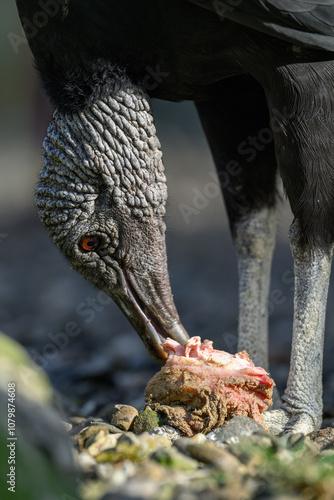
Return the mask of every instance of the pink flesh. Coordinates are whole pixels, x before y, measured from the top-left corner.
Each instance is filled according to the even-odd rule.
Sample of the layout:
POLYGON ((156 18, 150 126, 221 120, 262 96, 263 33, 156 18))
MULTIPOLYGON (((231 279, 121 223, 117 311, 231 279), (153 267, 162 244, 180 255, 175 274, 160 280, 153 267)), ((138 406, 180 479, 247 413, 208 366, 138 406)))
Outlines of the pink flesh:
POLYGON ((208 432, 234 416, 248 416, 265 427, 263 412, 272 404, 271 397, 274 383, 263 368, 255 367, 245 351, 233 355, 226 352, 213 349, 212 341, 201 342, 201 337, 192 337, 187 342, 184 347, 177 342, 168 338, 162 345, 168 355, 166 363, 147 385, 146 395, 150 405, 167 416, 171 425, 175 425, 183 432, 190 436, 198 432, 208 432))
POLYGON ((211 385, 215 386, 215 380, 223 379, 228 377, 248 379, 255 378, 258 384, 267 388, 272 386, 273 382, 263 368, 254 366, 248 355, 245 351, 233 355, 226 352, 213 349, 211 340, 201 343, 201 337, 196 336, 189 339, 184 347, 177 342, 168 338, 162 345, 165 350, 169 355, 166 365, 175 368, 186 369, 194 373, 200 374, 202 378, 207 380, 211 385))

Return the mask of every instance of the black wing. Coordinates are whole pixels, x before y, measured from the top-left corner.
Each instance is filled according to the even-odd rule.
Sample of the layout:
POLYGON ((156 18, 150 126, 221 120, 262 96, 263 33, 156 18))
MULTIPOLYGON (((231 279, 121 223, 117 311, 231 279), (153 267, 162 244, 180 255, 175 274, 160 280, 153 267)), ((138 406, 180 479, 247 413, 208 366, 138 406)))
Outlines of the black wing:
POLYGON ((318 0, 314 1, 306 0, 187 0, 192 3, 216 13, 222 20, 225 18, 259 31, 299 44, 315 48, 334 51, 334 0, 318 0))

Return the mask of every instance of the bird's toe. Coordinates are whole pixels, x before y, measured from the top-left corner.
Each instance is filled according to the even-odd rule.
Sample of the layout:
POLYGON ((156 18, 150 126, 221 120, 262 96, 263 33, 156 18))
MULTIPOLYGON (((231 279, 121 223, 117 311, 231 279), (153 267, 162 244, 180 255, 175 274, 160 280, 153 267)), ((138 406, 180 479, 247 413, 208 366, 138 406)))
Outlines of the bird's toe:
POLYGON ((275 435, 282 433, 284 430, 286 425, 289 421, 290 416, 286 410, 280 409, 270 410, 264 413, 264 417, 265 423, 271 433, 275 435))
POLYGON ((287 423, 284 429, 284 434, 294 434, 301 433, 305 435, 310 433, 314 431, 316 427, 313 420, 311 416, 305 413, 300 414, 292 416, 287 423))
POLYGON ((268 411, 264 413, 265 423, 271 433, 275 435, 282 433, 287 434, 296 434, 300 433, 305 435, 310 433, 315 430, 316 427, 314 423, 314 419, 309 415, 305 413, 301 413, 296 415, 291 415, 287 410, 280 408, 282 409, 268 411))

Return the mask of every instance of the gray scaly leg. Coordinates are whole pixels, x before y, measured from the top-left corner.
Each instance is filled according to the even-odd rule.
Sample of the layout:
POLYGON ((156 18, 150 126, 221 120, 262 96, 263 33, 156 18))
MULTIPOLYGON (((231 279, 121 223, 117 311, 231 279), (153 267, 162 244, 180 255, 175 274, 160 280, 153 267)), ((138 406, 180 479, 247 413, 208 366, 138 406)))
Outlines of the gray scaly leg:
POLYGON ((239 316, 238 351, 245 349, 256 366, 261 366, 268 371, 268 302, 272 256, 275 243, 275 232, 276 226, 275 209, 266 207, 257 211, 253 211, 240 221, 234 224, 233 231, 238 259, 239 281, 239 316))
POLYGON ((325 320, 327 297, 333 249, 319 249, 301 248, 298 242, 298 226, 295 222, 291 227, 290 234, 291 245, 295 266, 295 289, 293 335, 290 369, 287 386, 283 398, 283 404, 280 410, 269 411, 265 415, 266 424, 272 432, 277 433, 284 431, 288 433, 296 433, 301 432, 306 434, 321 426, 322 418, 322 369, 325 320))

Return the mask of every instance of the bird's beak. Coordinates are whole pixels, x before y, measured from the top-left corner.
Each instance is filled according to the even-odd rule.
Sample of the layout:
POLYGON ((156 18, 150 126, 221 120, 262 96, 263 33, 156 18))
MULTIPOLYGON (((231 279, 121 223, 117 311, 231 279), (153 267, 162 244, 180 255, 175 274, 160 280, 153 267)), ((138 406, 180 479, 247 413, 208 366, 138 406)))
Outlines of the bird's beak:
POLYGON ((180 322, 172 296, 169 284, 163 280, 161 284, 157 279, 153 280, 148 278, 140 280, 128 271, 122 270, 122 292, 113 297, 115 301, 127 317, 138 333, 152 357, 159 362, 164 364, 168 356, 161 345, 164 340, 169 337, 184 345, 189 338, 188 334, 180 322))

